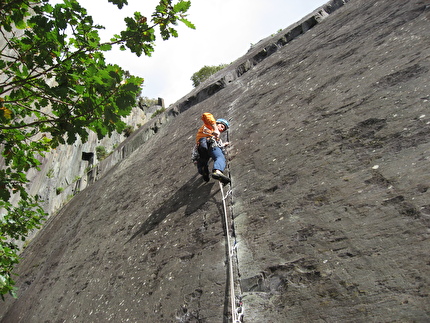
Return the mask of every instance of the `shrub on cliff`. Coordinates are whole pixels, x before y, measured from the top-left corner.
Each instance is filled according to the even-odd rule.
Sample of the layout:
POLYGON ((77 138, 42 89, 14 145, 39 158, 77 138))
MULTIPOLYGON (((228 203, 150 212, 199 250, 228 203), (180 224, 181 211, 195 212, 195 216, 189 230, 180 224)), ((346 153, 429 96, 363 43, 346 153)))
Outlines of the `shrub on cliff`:
MULTIPOLYGON (((18 261, 18 248, 13 240, 24 240, 30 230, 39 226, 45 215, 36 196, 26 193, 27 171, 40 165, 40 156, 61 144, 73 144, 78 137, 84 142, 88 139, 89 130, 93 131, 101 138, 114 132, 122 132, 126 126, 121 117, 128 115, 135 105, 143 79, 129 74, 120 67, 105 62, 104 53, 111 50, 113 46, 119 46, 123 50, 128 50, 139 56, 143 54, 150 56, 154 49, 155 33, 157 27, 163 40, 179 36, 174 27, 179 21, 191 28, 195 27, 185 18, 191 2, 179 0, 175 3, 170 0, 161 0, 149 19, 137 12, 131 17, 125 18, 126 29, 111 37, 109 42, 102 42, 98 32, 104 26, 96 25, 77 0, 70 0, 52 6, 47 0, 25 1, 7 1, 0 1, 0 34, 3 39, 0 49, 0 145, 4 166, 0 171, 0 296, 13 291, 13 267, 18 261), (19 205, 11 204, 13 195, 19 195, 19 205)), ((108 0, 120 9, 127 4, 127 0, 108 0)))
POLYGON ((211 76, 220 70, 227 66, 227 64, 220 64, 222 65, 214 66, 205 66, 202 68, 197 72, 192 75, 191 80, 193 82, 193 86, 196 87, 211 76))

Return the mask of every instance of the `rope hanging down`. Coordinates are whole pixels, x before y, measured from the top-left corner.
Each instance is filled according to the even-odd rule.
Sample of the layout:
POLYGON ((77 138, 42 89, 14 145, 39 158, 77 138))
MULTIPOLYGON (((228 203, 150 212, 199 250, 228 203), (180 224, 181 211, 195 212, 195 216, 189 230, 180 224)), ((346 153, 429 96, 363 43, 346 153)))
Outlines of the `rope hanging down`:
POLYGON ((226 199, 231 192, 230 189, 225 196, 223 186, 220 181, 219 183, 222 196, 224 219, 226 230, 227 249, 228 251, 227 257, 229 269, 229 275, 230 295, 231 307, 232 323, 242 323, 243 309, 242 307, 237 308, 236 303, 235 288, 233 270, 233 265, 234 247, 232 247, 231 243, 229 227, 228 215, 227 210, 226 199))

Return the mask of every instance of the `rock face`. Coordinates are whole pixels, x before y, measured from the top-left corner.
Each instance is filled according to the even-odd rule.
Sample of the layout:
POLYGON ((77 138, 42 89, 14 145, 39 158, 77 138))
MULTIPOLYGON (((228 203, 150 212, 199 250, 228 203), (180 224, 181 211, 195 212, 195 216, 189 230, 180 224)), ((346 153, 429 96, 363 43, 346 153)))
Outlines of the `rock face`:
MULTIPOLYGON (((114 133, 109 137, 98 140, 96 133, 90 132, 87 143, 83 143, 79 141, 72 145, 61 145, 43 158, 42 161, 41 171, 32 170, 27 176, 31 182, 29 190, 33 195, 39 194, 44 201, 43 206, 46 212, 50 215, 54 213, 79 191, 86 188, 92 181, 94 169, 98 164, 100 159, 96 151, 98 146, 104 147, 108 153, 125 140, 124 134, 114 133), (59 194, 55 191, 59 188, 65 189, 59 194)), ((134 108, 130 116, 122 120, 134 129, 146 121, 145 116, 141 109, 134 108)))
POLYGON ((119 148, 127 157, 109 167, 98 181, 81 192, 48 223, 23 253, 24 258, 17 269, 18 300, 7 298, 0 308, 1 322, 231 322, 230 289, 234 291, 239 320, 245 322, 423 322, 430 321, 429 303, 430 135, 429 89, 430 67, 430 5, 425 0, 351 0, 342 7, 339 0, 331 2, 299 23, 259 43, 244 56, 200 86, 166 112, 164 126, 159 127, 156 121, 144 126, 119 148), (190 152, 202 112, 211 112, 232 122, 228 137, 232 144, 228 156, 232 187, 226 200, 229 222, 225 225, 220 186, 213 181, 204 184, 190 161, 190 152), (233 234, 234 253, 227 246, 226 227, 233 234), (232 254, 232 273, 227 259, 232 254))
MULTIPOLYGON (((41 205, 46 213, 48 218, 54 214, 72 198, 75 194, 84 189, 94 181, 100 175, 100 164, 96 151, 98 146, 105 148, 108 153, 112 152, 113 147, 117 146, 126 138, 124 134, 117 133, 113 133, 111 137, 106 137, 99 141, 95 132, 90 132, 89 137, 87 142, 83 143, 79 140, 72 145, 60 145, 49 153, 40 158, 41 163, 40 170, 31 169, 26 175, 30 182, 27 186, 27 190, 33 195, 38 195, 43 201, 41 205)), ((134 128, 146 121, 144 112, 138 108, 134 108, 130 115, 122 120, 134 128)), ((16 205, 18 204, 20 197, 15 194, 10 201, 16 205)), ((28 235, 28 240, 32 239, 39 231, 35 230, 28 235)), ((20 248, 29 241, 19 241, 16 243, 20 248)), ((4 167, 4 160, 0 157, 0 168, 4 167)))

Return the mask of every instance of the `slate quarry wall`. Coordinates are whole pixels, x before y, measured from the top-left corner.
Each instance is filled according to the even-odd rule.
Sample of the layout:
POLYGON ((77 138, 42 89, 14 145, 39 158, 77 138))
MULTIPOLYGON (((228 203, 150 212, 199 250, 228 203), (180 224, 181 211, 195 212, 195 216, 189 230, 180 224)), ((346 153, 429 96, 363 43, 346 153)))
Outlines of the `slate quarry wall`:
POLYGON ((24 258, 17 269, 18 300, 7 298, 0 308, 1 322, 231 322, 227 254, 233 254, 235 295, 242 322, 425 322, 430 320, 429 300, 430 138, 429 88, 430 70, 430 7, 427 0, 352 0, 328 15, 319 9, 314 17, 324 18, 298 37, 288 39, 289 32, 301 24, 291 26, 275 36, 263 40, 242 57, 179 101, 164 116, 162 128, 155 120, 132 135, 120 148, 122 159, 108 167, 94 184, 81 192, 57 215, 51 219, 23 253, 24 258), (229 173, 232 179, 231 191, 226 199, 230 220, 227 227, 233 230, 234 252, 227 250, 220 186, 215 182, 203 183, 190 160, 191 146, 203 112, 210 112, 230 120, 229 173))

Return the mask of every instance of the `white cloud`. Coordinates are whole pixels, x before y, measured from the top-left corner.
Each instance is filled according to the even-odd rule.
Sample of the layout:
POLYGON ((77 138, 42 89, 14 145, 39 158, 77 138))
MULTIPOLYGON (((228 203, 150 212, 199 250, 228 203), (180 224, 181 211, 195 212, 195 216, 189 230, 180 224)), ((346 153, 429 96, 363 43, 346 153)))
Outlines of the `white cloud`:
MULTIPOLYGON (((163 97, 167 106, 178 100, 192 90, 191 76, 205 65, 210 65, 228 64, 245 54, 250 46, 299 20, 329 0, 192 0, 188 18, 196 26, 196 30, 189 29, 182 24, 178 25, 179 37, 163 42, 160 38, 151 57, 143 56, 139 58, 133 54, 116 50, 106 54, 108 62, 118 64, 135 75, 142 76, 145 80, 143 95, 152 98, 163 97)), ((134 11, 139 11, 144 15, 150 16, 158 1, 154 0, 128 0, 129 5, 120 10, 105 0, 93 0, 89 1, 81 1, 83 7, 87 8, 89 14, 93 16, 95 22, 105 26, 107 30, 102 36, 119 32, 124 25, 123 17, 132 15, 134 11)))

